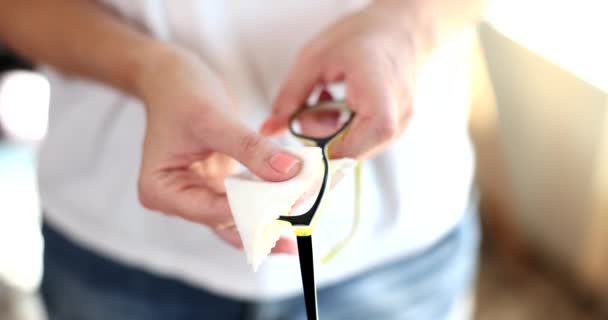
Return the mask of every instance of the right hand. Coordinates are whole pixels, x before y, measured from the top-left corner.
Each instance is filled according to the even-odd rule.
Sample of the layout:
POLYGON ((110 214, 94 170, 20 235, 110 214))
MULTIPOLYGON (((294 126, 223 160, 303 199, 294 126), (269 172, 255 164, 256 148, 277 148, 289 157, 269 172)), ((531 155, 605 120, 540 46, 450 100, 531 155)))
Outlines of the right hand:
MULTIPOLYGON (((153 68, 146 68, 137 82, 137 93, 145 105, 147 122, 139 182, 139 198, 145 207, 209 226, 221 239, 238 248, 243 247, 236 228, 223 228, 233 222, 223 184, 224 178, 234 172, 237 160, 264 180, 273 181, 287 180, 297 174, 301 167, 300 160, 286 152, 265 138, 241 124, 235 115, 234 105, 223 82, 196 56, 182 49, 168 47, 150 64, 153 68)), ((297 253, 294 241, 283 237, 272 252, 279 253, 297 253)))

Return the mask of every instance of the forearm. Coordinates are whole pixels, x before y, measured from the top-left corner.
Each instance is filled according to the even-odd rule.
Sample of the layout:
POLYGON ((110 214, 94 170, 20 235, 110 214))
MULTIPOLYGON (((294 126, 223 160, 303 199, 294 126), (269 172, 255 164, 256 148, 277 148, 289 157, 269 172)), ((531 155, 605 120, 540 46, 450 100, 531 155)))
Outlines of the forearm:
POLYGON ((138 95, 137 82, 151 66, 158 56, 162 55, 165 46, 118 19, 94 2, 87 0, 47 0, 43 1, 31 0, 0 0, 0 40, 17 52, 33 62, 51 65, 65 73, 92 79, 108 84, 131 94, 138 95))

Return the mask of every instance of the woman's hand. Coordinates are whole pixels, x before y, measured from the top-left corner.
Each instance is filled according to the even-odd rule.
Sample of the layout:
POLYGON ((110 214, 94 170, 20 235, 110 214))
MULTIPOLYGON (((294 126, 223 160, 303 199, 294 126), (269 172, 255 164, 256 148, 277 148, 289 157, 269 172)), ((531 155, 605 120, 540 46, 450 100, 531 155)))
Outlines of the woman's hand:
POLYGON ((414 22, 408 23, 404 8, 392 3, 378 2, 339 21, 310 42, 302 50, 278 95, 273 106, 273 115, 266 121, 261 130, 262 134, 273 135, 286 129, 288 117, 304 105, 311 92, 316 86, 343 80, 346 86, 346 99, 348 104, 356 114, 350 129, 343 139, 332 147, 332 157, 368 157, 378 152, 389 143, 397 138, 404 130, 412 113, 412 95, 416 70, 419 64, 417 34, 414 29, 414 22))
MULTIPOLYGON (((300 163, 298 159, 284 152, 274 144, 242 125, 234 115, 233 104, 223 82, 198 58, 181 49, 170 48, 154 63, 154 67, 145 73, 137 85, 137 91, 146 105, 147 123, 139 183, 139 193, 142 204, 148 208, 181 217, 191 221, 207 225, 213 229, 220 238, 237 247, 243 246, 235 228, 225 228, 232 220, 223 184, 224 178, 233 172, 237 160, 263 179, 273 181, 287 180, 299 171, 300 163)), ((292 240, 282 239, 277 244, 273 252, 295 253, 297 248, 292 240)))

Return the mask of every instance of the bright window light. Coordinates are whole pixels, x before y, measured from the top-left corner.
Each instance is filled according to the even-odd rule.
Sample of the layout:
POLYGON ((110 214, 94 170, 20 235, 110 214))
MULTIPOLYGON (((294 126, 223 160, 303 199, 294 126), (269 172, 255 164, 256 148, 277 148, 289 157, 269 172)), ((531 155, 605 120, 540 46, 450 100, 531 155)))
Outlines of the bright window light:
POLYGON ((564 0, 494 0, 489 3, 487 21, 500 32, 515 41, 602 90, 608 92, 608 0, 582 0, 578 1, 564 0))
POLYGON ((41 75, 35 72, 23 71, 15 71, 4 74, 0 79, 0 123, 9 137, 19 140, 35 142, 44 138, 47 130, 48 112, 48 108, 50 96, 50 87, 48 81, 41 75))
POLYGON ((38 197, 33 154, 28 146, 14 144, 0 144, 0 254, 0 280, 10 286, 26 292, 32 292, 38 287, 42 274, 42 257, 43 243, 40 231, 40 201, 38 197))

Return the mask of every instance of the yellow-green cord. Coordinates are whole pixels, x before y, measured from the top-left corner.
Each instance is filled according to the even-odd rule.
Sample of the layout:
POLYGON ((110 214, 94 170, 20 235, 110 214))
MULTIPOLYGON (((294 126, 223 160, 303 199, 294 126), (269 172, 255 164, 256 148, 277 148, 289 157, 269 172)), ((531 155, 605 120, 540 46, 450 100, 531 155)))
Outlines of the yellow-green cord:
POLYGON ((321 258, 321 263, 325 264, 329 262, 333 259, 351 242, 355 235, 358 229, 360 223, 361 205, 361 163, 359 162, 355 168, 354 212, 354 217, 353 222, 350 233, 345 239, 334 246, 321 258))

